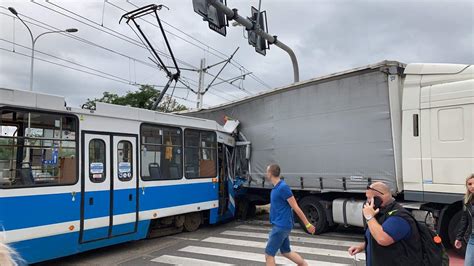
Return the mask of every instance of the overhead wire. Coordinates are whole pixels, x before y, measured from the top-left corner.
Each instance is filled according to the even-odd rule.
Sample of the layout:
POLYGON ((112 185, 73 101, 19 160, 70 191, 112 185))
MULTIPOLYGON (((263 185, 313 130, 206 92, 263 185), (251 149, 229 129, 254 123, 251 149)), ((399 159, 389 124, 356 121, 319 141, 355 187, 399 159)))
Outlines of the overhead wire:
MULTIPOLYGON (((187 40, 173 33, 168 31, 171 34, 178 38, 182 39, 182 40, 187 42, 219 58, 224 60, 229 57, 228 55, 209 45, 199 40, 193 36, 176 27, 169 23, 165 20, 162 19, 162 22, 177 31, 183 34, 189 38, 203 45, 207 48, 207 50, 194 43, 190 42, 187 40), (216 53, 210 51, 210 50, 214 51, 220 54, 221 55, 217 55, 216 53)), ((256 81, 271 90, 271 86, 266 83, 253 73, 249 75, 256 81)), ((248 72, 251 72, 236 60, 232 60, 231 64, 235 67, 239 69, 243 69, 248 72)), ((111 3, 111 1, 107 1, 107 3, 120 9, 125 11, 125 10, 111 3)), ((139 7, 138 6, 134 4, 129 0, 125 1, 135 7, 139 7)))
MULTIPOLYGON (((115 34, 110 33, 99 28, 93 25, 86 23, 54 9, 38 3, 32 0, 32 2, 40 6, 49 10, 57 13, 86 25, 95 29, 106 33, 112 36, 117 37, 115 34)), ((143 41, 133 28, 132 29, 139 39, 140 39, 141 43, 126 35, 120 33, 107 27, 101 26, 119 35, 123 36, 123 38, 118 37, 120 39, 124 40, 125 37, 135 42, 134 44, 140 47, 149 51, 150 52, 149 48, 143 44, 143 41)), ((90 22, 100 27, 100 24, 89 19, 81 15, 55 4, 50 1, 46 2, 65 11, 90 22)), ((193 68, 197 68, 191 64, 179 59, 176 60, 180 63, 193 68)), ((251 92, 233 84, 228 83, 238 89, 243 91, 248 94, 252 94, 251 92)), ((159 54, 169 58, 171 57, 167 54, 158 50, 159 54)), ((112 5, 117 8, 123 11, 127 11, 115 5, 112 5)), ((225 79, 217 77, 220 81, 224 81, 225 79)), ((157 27, 160 27, 148 21, 147 22, 157 27)), ((217 76, 211 75, 213 78, 217 76)), ((205 72, 209 75, 211 73, 205 72)), ((225 92, 220 91, 224 94, 225 92)))
MULTIPOLYGON (((57 13, 79 22, 83 24, 106 33, 112 36, 117 37, 113 34, 104 31, 97 27, 81 21, 63 13, 53 9, 45 6, 34 1, 31 1, 34 3, 49 10, 57 13)), ((65 8, 55 4, 50 1, 46 2, 65 11, 90 22, 98 26, 101 26, 100 24, 89 19, 65 8)), ((149 51, 150 52, 149 48, 145 45, 144 45, 143 41, 136 31, 131 27, 136 36, 139 38, 140 42, 134 40, 137 44, 134 44, 149 51), (140 44, 141 41, 141 46, 140 44)), ((195 66, 180 59, 175 59, 180 63, 186 65, 190 67, 195 68, 195 66)), ((116 32, 116 31, 104 26, 103 27, 108 29, 117 34, 133 40, 133 39, 123 34, 116 32)), ((210 93, 216 96, 228 101, 233 101, 229 99, 220 95, 214 93, 210 93)), ((157 50, 160 54, 168 58, 172 57, 164 52, 157 50)), ((227 92, 219 91, 221 93, 225 93, 227 92)), ((218 78, 220 81, 224 79, 218 78)), ((162 68, 159 69, 163 70, 162 68)), ((119 38, 122 39, 124 38, 119 38)), ((230 95, 232 94, 227 94, 230 95)))
MULTIPOLYGON (((43 54, 61 61, 65 62, 93 71, 98 72, 98 73, 112 77, 116 79, 124 81, 129 83, 132 84, 131 80, 127 80, 115 75, 99 70, 90 67, 65 59, 59 57, 54 55, 43 52, 37 49, 35 49, 35 53, 43 54)), ((21 47, 25 49, 31 50, 31 48, 17 43, 16 46, 21 47)), ((15 43, 14 42, 1 38, 0 37, 0 41, 6 42, 11 44, 15 43)))
MULTIPOLYGON (((35 56, 35 60, 43 61, 44 62, 65 68, 98 77, 112 81, 113 81, 127 85, 134 86, 140 86, 145 84, 131 83, 122 79, 118 79, 113 76, 108 76, 99 74, 89 71, 84 70, 79 68, 73 67, 41 58, 35 56)), ((20 55, 26 57, 31 58, 31 55, 25 54, 17 51, 13 51, 2 47, 0 47, 0 50, 20 55)), ((190 102, 195 103, 197 102, 181 97, 177 96, 173 96, 176 98, 190 102)), ((156 85, 152 85, 150 86, 157 87, 164 87, 162 86, 156 85)), ((37 50, 34 51, 42 54, 44 53, 37 50)), ((21 45, 16 44, 19 46, 21 45)), ((97 71, 99 70, 94 70, 97 71)), ((170 94, 165 94, 168 95, 170 94)))
MULTIPOLYGON (((106 50, 110 52, 127 58, 134 61, 146 66, 159 69, 161 69, 152 64, 150 64, 139 59, 135 58, 129 56, 112 49, 103 46, 85 39, 70 34, 60 33, 63 35, 92 46, 106 50)), ((63 13, 40 4, 36 2, 32 1, 37 4, 50 10, 77 21, 88 26, 106 33, 112 36, 126 41, 122 38, 113 34, 107 32, 87 23, 82 22, 67 15, 63 14, 63 13)), ((47 27, 38 24, 30 21, 28 22, 31 24, 41 28, 50 30, 52 29, 57 30, 61 30, 48 24, 22 14, 22 16, 47 26, 47 27)), ((215 90, 224 94, 229 95, 237 99, 239 99, 235 95, 225 92, 219 90, 215 90)), ((216 96, 226 100, 231 101, 231 100, 223 96, 212 93, 216 96)), ((1 12, 4 15, 11 16, 14 20, 14 16, 1 12)), ((189 66, 194 67, 193 65, 186 62, 183 62, 189 66)), ((81 67, 87 68, 85 65, 75 64, 81 67)), ((82 16, 76 14, 76 15, 85 19, 90 20, 82 16)), ((57 59, 61 61, 61 58, 56 57, 52 56, 57 59)), ((132 83, 129 79, 127 82, 130 84, 132 83)), ((177 87, 180 89, 186 89, 184 88, 177 87)), ((96 71, 100 73, 100 69, 96 71)), ((114 76, 116 78, 122 78, 114 76)), ((126 79, 122 79, 123 82, 126 79)), ((213 74, 207 73, 208 74, 212 75, 213 74)), ((166 23, 170 25, 172 24, 166 23)), ((75 62, 68 62, 71 63, 75 62)), ((137 41, 134 42, 137 43, 137 41)))
MULTIPOLYGON (((68 33, 59 32, 59 34, 80 42, 96 47, 115 54, 123 57, 133 61, 134 65, 134 74, 135 78, 134 79, 136 84, 136 74, 135 61, 145 66, 156 69, 161 70, 160 68, 152 64, 130 56, 124 54, 110 48, 108 48, 93 42, 68 33)), ((26 19, 22 19, 27 23, 43 29, 48 30, 60 31, 61 29, 55 27, 51 25, 37 20, 28 16, 21 14, 26 19)), ((15 18, 15 17, 7 13, 1 12, 0 14, 10 17, 15 18)), ((165 87, 163 86, 155 85, 158 87, 165 87)), ((180 87, 176 87, 179 89, 185 89, 180 87)), ((1 9, 5 7, 0 7, 1 9)))
MULTIPOLYGON (((132 57, 112 49, 93 42, 69 33, 60 32, 58 33, 62 35, 75 40, 104 50, 134 61, 146 66, 156 69, 161 70, 158 66, 155 65, 134 57, 132 57)), ((38 27, 47 30, 61 31, 62 29, 58 28, 46 23, 37 20, 33 18, 27 16, 21 13, 21 16, 28 19, 22 19, 27 23, 38 27)), ((0 14, 15 18, 11 14, 0 12, 0 14)))
MULTIPOLYGON (((85 25, 94 29, 102 32, 130 43, 134 45, 143 49, 147 49, 147 47, 138 41, 124 34, 118 32, 108 27, 102 26, 98 23, 91 20, 74 12, 68 10, 64 8, 60 8, 63 10, 67 10, 67 12, 85 20, 90 21, 95 25, 90 24, 73 17, 57 10, 41 4, 35 1, 31 1, 34 3, 44 8, 56 13, 73 20, 85 25), (107 31, 103 29, 109 30, 107 31)), ((197 68, 195 66, 187 62, 180 59, 176 59, 179 63, 193 68, 197 68)), ((159 54, 166 57, 171 57, 160 50, 156 50, 159 54)), ((50 1, 46 2, 52 4, 50 1)))
MULTIPOLYGON (((222 93, 228 96, 230 96, 234 98, 234 100, 240 99, 240 98, 231 93, 225 92, 213 86, 213 89, 218 92, 222 93)), ((190 81, 195 84, 192 84, 197 87, 199 82, 192 79, 186 77, 182 77, 185 81, 189 82, 190 81)), ((225 98, 222 96, 218 96, 220 95, 215 94, 211 91, 209 91, 209 93, 222 98, 229 101, 234 101, 231 99, 225 98)), ((198 92, 194 92, 195 94, 198 92)))
MULTIPOLYGON (((219 56, 207 50, 203 49, 205 51, 217 57, 227 61, 231 64, 232 64, 233 59, 229 59, 229 57, 223 53, 214 48, 212 48, 213 50, 218 51, 218 52, 226 57, 219 56)), ((161 20, 162 22, 167 25, 181 32, 187 36, 201 43, 203 43, 202 42, 181 30, 173 26, 169 23, 162 19, 161 20)), ((197 47, 202 49, 203 48, 169 31, 165 30, 168 33, 186 42, 196 46, 197 47)), ((242 91, 246 92, 247 94, 252 95, 253 93, 239 86, 234 86, 234 84, 230 83, 228 84, 231 85, 242 91)), ((253 73, 249 71, 243 66, 239 64, 238 68, 241 72, 243 68, 245 70, 249 73, 249 77, 253 75, 253 73)), ((222 82, 226 82, 226 80, 227 79, 218 77, 220 75, 210 75, 214 78, 218 79, 222 82)), ((143 18, 142 19, 142 20, 155 27, 159 27, 159 26, 143 18)), ((108 1, 109 4, 121 10, 122 11, 126 11, 126 10, 108 1)), ((128 3, 137 8, 139 7, 131 2, 132 1, 127 0, 127 4, 128 3)), ((262 84, 268 88, 272 88, 271 87, 264 83, 257 81, 258 82, 262 84)), ((206 45, 206 46, 210 48, 210 46, 206 45)), ((208 74, 210 73, 205 72, 208 74)))
MULTIPOLYGON (((55 62, 46 59, 35 57, 35 59, 41 61, 45 62, 59 66, 78 71, 84 73, 92 75, 106 79, 118 82, 129 85, 133 85, 128 82, 120 79, 116 79, 111 77, 109 77, 95 73, 80 69, 69 66, 55 62)), ((28 55, 17 51, 13 51, 2 47, 0 47, 0 49, 9 52, 21 55, 27 57, 31 58, 31 55, 28 55)))
MULTIPOLYGON (((168 34, 169 33, 174 36, 189 43, 195 45, 191 42, 190 42, 183 38, 169 31, 165 30, 168 34)), ((215 54, 208 51, 206 52, 208 52, 228 62, 228 63, 232 63, 232 59, 229 59, 229 57, 223 58, 215 54)), ((224 78, 220 78, 219 75, 211 75, 214 79, 218 79, 223 82, 227 82, 225 81, 226 79, 224 78)), ((142 20, 155 27, 159 27, 159 26, 143 18, 141 18, 142 20)), ((121 10, 122 11, 128 11, 110 2, 107 2, 111 5, 121 10)), ((252 94, 251 92, 242 88, 234 86, 240 90, 244 91, 248 94, 252 94)), ((163 20, 162 20, 165 24, 170 26, 176 29, 177 28, 173 26, 169 23, 163 20)), ((135 7, 139 7, 138 6, 132 3, 130 2, 132 1, 127 1, 127 2, 135 7)), ((238 69, 240 70, 244 67, 242 66, 238 69)), ((202 47, 197 46, 197 47, 202 49, 202 47)), ((234 84, 228 83, 232 86, 234 84)), ((191 35, 186 34, 186 35, 191 36, 191 35)), ((222 53, 220 53, 224 55, 226 54, 222 53)), ((204 72, 208 74, 210 73, 206 72, 204 72)), ((193 36, 193 39, 198 40, 194 38, 193 36)), ((184 32, 180 30, 180 31, 184 33, 184 32)), ((248 75, 251 75, 251 71, 250 74, 248 75)))

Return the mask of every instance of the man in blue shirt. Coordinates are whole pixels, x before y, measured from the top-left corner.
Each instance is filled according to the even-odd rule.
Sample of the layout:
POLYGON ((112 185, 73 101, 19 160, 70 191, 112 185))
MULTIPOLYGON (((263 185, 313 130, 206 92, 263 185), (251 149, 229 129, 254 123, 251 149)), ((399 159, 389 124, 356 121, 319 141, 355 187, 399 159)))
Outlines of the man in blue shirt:
POLYGON ((266 265, 275 266, 275 256, 278 250, 280 250, 281 254, 295 263, 300 266, 306 266, 307 264, 305 260, 297 253, 291 250, 289 236, 294 223, 293 212, 294 211, 305 225, 308 231, 313 235, 315 231, 315 227, 311 225, 298 205, 289 187, 280 176, 280 167, 275 164, 267 166, 267 178, 274 186, 271 192, 270 221, 273 226, 265 249, 266 265))
POLYGON ((366 266, 378 266, 383 262, 383 258, 388 259, 385 255, 390 255, 391 259, 395 257, 399 260, 404 257, 410 258, 411 254, 407 254, 404 250, 415 250, 411 245, 415 244, 412 237, 416 237, 412 233, 413 221, 407 220, 407 216, 403 215, 404 209, 396 203, 388 186, 382 182, 377 182, 368 187, 366 192, 367 202, 364 206, 363 213, 367 223, 367 228, 365 234, 366 242, 349 248, 349 254, 353 256, 365 250, 366 252, 366 266))

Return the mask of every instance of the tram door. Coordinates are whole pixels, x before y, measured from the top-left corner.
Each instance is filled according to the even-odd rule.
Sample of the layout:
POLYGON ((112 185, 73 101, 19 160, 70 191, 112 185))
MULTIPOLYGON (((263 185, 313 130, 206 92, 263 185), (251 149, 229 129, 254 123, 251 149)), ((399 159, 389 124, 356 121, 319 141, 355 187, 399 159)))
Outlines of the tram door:
POLYGON ((86 242, 108 238, 110 225, 111 203, 110 188, 112 174, 110 170, 112 161, 110 150, 111 144, 111 139, 109 134, 86 134, 83 135, 82 142, 82 200, 81 204, 82 208, 81 221, 81 242, 86 242))
POLYGON ((137 193, 138 189, 137 176, 137 137, 133 135, 114 135, 107 133, 100 133, 82 133, 82 189, 80 241, 82 243, 110 238, 111 237, 136 232, 138 213, 137 193))
POLYGON ((111 231, 112 236, 116 236, 136 232, 138 219, 138 200, 138 187, 137 140, 137 136, 122 135, 124 136, 113 136, 113 159, 114 165, 112 166, 113 182, 113 188, 112 197, 113 201, 112 232, 111 231))
POLYGON ((218 147, 219 165, 219 215, 224 219, 234 217, 235 213, 235 204, 233 186, 234 175, 233 170, 235 158, 232 152, 233 147, 225 145, 224 143, 219 143, 218 147))

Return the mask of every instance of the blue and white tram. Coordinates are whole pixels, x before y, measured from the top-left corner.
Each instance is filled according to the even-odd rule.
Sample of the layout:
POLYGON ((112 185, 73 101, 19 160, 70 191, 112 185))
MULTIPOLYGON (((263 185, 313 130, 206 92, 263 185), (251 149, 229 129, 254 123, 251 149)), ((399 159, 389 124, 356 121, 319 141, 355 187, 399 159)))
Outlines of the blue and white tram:
POLYGON ((99 103, 95 111, 66 107, 63 97, 0 88, 0 225, 3 230, 3 240, 14 248, 27 263, 34 263, 119 243, 185 230, 190 231, 196 230, 202 222, 212 224, 234 217, 235 211, 233 181, 225 164, 226 153, 235 145, 233 137, 221 131, 222 127, 214 121, 99 103))

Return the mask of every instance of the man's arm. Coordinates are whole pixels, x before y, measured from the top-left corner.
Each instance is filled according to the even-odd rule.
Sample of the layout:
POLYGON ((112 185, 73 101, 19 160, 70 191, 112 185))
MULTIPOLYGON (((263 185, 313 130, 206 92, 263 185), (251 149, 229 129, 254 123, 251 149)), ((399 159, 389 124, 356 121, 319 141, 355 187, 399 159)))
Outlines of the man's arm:
POLYGON ((287 200, 289 204, 294 211, 300 219, 304 224, 308 230, 311 234, 314 234, 315 230, 315 227, 312 225, 310 223, 307 219, 303 212, 298 205, 294 196, 292 196, 287 199, 287 200), (308 226, 309 225, 311 226, 308 226))
POLYGON ((356 246, 351 246, 348 250, 349 254, 352 256, 354 256, 359 253, 365 250, 365 242, 362 243, 356 246))
POLYGON ((378 222, 375 218, 375 217, 378 213, 380 210, 379 209, 375 210, 374 207, 374 200, 372 199, 371 198, 370 203, 365 203, 364 206, 363 211, 364 217, 368 220, 367 224, 371 234, 378 244, 382 246, 388 246, 394 243, 395 242, 393 238, 385 232, 382 226, 378 222))
POLYGON ((367 222, 371 235, 372 235, 379 245, 383 246, 387 246, 391 245, 395 242, 393 238, 388 234, 384 231, 382 225, 379 224, 375 218, 372 218, 371 220, 367 222))

